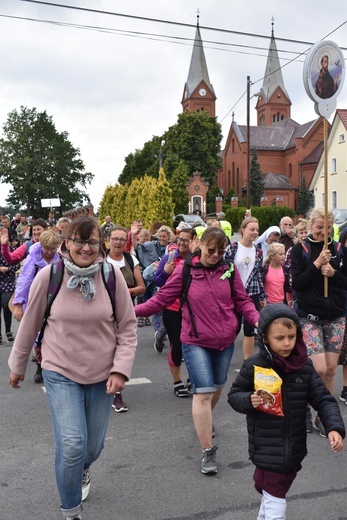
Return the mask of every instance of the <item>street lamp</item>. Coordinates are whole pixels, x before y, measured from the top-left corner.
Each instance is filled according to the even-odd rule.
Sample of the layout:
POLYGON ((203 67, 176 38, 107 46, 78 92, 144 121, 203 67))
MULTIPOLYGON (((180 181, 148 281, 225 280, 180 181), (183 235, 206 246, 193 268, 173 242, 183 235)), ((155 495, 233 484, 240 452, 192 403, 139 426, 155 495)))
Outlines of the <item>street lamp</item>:
POLYGON ((260 92, 258 92, 250 96, 250 89, 251 83, 250 76, 247 76, 247 209, 250 209, 251 205, 251 200, 250 177, 250 100, 251 98, 259 96, 260 92))

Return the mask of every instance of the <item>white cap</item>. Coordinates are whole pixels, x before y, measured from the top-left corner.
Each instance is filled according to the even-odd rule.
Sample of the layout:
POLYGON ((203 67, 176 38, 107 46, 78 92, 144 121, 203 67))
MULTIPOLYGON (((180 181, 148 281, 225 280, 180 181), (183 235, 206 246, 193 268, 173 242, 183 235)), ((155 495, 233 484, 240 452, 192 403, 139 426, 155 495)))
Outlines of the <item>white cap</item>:
POLYGON ((180 231, 187 228, 192 228, 190 227, 192 226, 187 223, 183 221, 182 220, 176 228, 179 232, 180 231))

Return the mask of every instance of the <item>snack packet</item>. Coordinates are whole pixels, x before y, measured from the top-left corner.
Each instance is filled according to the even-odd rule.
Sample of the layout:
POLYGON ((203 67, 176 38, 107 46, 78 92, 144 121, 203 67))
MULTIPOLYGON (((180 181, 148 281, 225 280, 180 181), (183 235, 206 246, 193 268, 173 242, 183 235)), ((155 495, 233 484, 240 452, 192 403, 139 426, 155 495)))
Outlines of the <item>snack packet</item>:
POLYGON ((272 369, 267 369, 262 367, 254 366, 254 388, 258 395, 262 396, 263 404, 258 409, 273 415, 283 416, 282 397, 281 390, 282 380, 276 372, 272 369))

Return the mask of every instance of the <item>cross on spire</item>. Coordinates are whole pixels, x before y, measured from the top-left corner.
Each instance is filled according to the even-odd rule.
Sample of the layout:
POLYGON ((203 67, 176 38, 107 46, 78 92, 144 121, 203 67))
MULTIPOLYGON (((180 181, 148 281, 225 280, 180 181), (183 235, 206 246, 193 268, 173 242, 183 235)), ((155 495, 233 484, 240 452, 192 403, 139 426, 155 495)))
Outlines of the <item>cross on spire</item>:
POLYGON ((198 7, 197 12, 197 27, 199 27, 199 23, 200 11, 198 7))
POLYGON ((274 36, 274 22, 275 20, 273 16, 272 16, 271 20, 272 30, 272 36, 274 36))

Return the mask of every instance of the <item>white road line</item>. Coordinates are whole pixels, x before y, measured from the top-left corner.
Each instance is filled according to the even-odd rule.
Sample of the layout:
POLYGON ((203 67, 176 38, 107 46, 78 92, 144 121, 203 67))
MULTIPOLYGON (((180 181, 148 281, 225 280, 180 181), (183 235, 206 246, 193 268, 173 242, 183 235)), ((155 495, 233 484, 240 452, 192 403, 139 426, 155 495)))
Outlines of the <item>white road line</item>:
MULTIPOLYGON (((128 385, 133 385, 148 384, 152 384, 152 381, 146 378, 132 378, 125 384, 128 385)), ((42 390, 46 393, 46 389, 45 386, 41 386, 42 390)))

